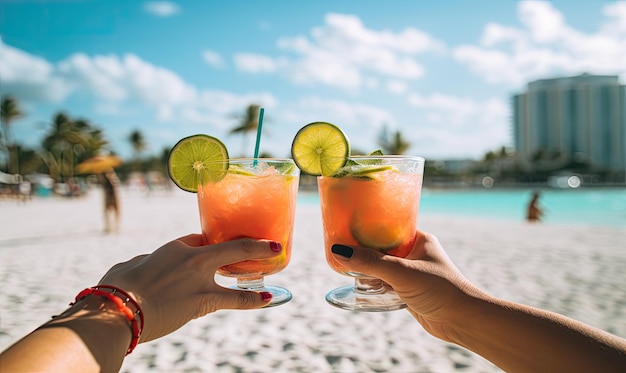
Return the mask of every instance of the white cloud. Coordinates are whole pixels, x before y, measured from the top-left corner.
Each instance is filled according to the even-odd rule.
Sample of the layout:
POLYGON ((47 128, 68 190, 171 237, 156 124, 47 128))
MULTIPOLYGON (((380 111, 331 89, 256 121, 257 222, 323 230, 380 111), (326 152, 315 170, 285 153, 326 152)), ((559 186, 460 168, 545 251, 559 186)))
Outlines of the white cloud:
POLYGON ((360 88, 363 84, 363 77, 360 71, 352 64, 344 60, 340 56, 335 53, 317 48, 304 39, 298 38, 289 40, 284 39, 279 42, 279 46, 284 49, 296 51, 301 53, 303 57, 297 60, 293 60, 288 63, 284 70, 290 80, 297 84, 310 85, 322 84, 344 89, 349 90, 360 88))
POLYGON ((565 35, 571 31, 565 24, 563 15, 548 2, 534 1, 525 1, 518 4, 518 13, 520 20, 526 27, 532 39, 538 43, 543 43, 547 44, 561 40, 565 35))
POLYGON ((524 38, 522 32, 516 28, 504 26, 496 23, 489 23, 485 25, 481 41, 481 45, 488 47, 496 46, 501 43, 504 44, 507 42, 513 42, 513 43, 522 41, 524 38))
POLYGON ((606 5, 602 10, 606 18, 597 33, 585 33, 574 29, 567 25, 564 15, 548 2, 526 1, 518 3, 518 16, 524 28, 517 28, 491 23, 485 25, 480 45, 462 45, 453 49, 453 57, 489 83, 501 83, 511 85, 519 85, 531 80, 559 74, 566 75, 586 72, 601 74, 619 74, 626 77, 626 2, 618 2, 606 5))
POLYGON ((411 144, 410 153, 433 159, 478 157, 490 150, 495 150, 498 146, 510 145, 510 136, 509 107, 504 99, 495 99, 478 100, 441 94, 422 95, 414 94, 409 95, 413 110, 399 120, 394 113, 385 108, 361 103, 327 99, 314 96, 304 98, 284 104, 280 109, 281 120, 290 126, 291 132, 287 131, 287 141, 293 137, 298 129, 307 123, 315 121, 326 121, 340 125, 348 137, 353 148, 365 152, 378 148, 376 141, 383 126, 400 130, 411 144))
POLYGON ((77 90, 88 91, 108 101, 121 101, 128 98, 128 93, 123 85, 127 82, 123 81, 124 70, 119 60, 116 56, 97 56, 92 59, 86 55, 81 53, 77 53, 64 60, 59 63, 57 70, 60 75, 64 77, 64 81, 73 86, 77 90))
POLYGON ((58 65, 58 73, 77 90, 88 93, 101 100, 113 103, 127 103, 138 102, 155 108, 160 120, 167 121, 173 118, 175 108, 194 101, 197 94, 196 89, 185 82, 176 74, 168 70, 149 64, 133 54, 127 54, 121 58, 117 56, 98 56, 90 57, 81 53, 77 53, 62 61, 58 65))
POLYGON ((236 66, 242 71, 250 73, 270 73, 276 71, 281 63, 281 59, 273 59, 269 57, 256 54, 246 53, 239 53, 234 56, 234 61, 236 66))
POLYGON ((368 151, 376 149, 375 139, 384 124, 395 127, 397 121, 395 115, 385 108, 356 102, 349 102, 341 100, 323 98, 316 96, 308 96, 295 99, 287 103, 283 103, 280 108, 280 120, 290 129, 285 131, 287 136, 283 137, 289 145, 298 130, 307 123, 319 121, 324 121, 337 124, 343 129, 349 139, 353 149, 368 151))
POLYGON ((180 12, 180 7, 175 3, 168 1, 148 1, 143 4, 144 9, 149 13, 159 17, 168 17, 176 15, 180 12))
MULTIPOLYGON (((203 132, 217 129, 227 132, 234 122, 230 116, 254 101, 269 109, 268 119, 273 118, 266 144, 273 144, 277 150, 288 145, 296 130, 308 122, 323 120, 339 124, 345 129, 356 148, 371 151, 380 127, 385 124, 403 131, 414 145, 410 152, 423 155, 452 156, 480 155, 510 141, 509 87, 488 88, 493 95, 502 94, 499 99, 480 99, 484 92, 479 90, 470 98, 434 93, 408 94, 409 85, 429 72, 420 59, 426 54, 440 54, 447 58, 445 45, 434 37, 412 27, 398 31, 370 29, 356 15, 328 14, 321 25, 304 34, 277 40, 278 57, 249 53, 235 54, 233 61, 237 69, 253 74, 282 74, 293 83, 312 86, 325 86, 353 92, 369 90, 381 95, 377 104, 389 98, 395 100, 393 112, 384 108, 356 101, 359 95, 345 100, 336 99, 341 93, 325 90, 325 97, 286 97, 290 102, 280 102, 269 90, 244 94, 198 88, 173 71, 152 64, 135 55, 91 55, 76 53, 56 64, 0 42, 0 68, 3 87, 27 102, 61 102, 71 96, 94 98, 93 107, 100 113, 151 112, 171 130, 174 126, 195 125, 203 132), (407 95, 410 106, 407 111, 394 95, 407 95), (399 123, 411 123, 406 129, 398 127, 399 123)), ((604 19, 595 32, 582 32, 571 27, 564 16, 548 2, 517 2, 520 26, 486 23, 480 40, 473 44, 461 45, 453 50, 452 57, 488 82, 510 86, 559 73, 572 74, 584 72, 621 74, 626 77, 626 2, 609 3, 603 7, 604 19)), ((208 65, 219 68, 227 64, 217 51, 205 49, 201 56, 208 65)), ((238 138, 234 135, 231 140, 239 147, 238 138)))
POLYGON ((287 53, 277 61, 267 57, 261 60, 261 56, 245 55, 246 59, 240 56, 239 67, 249 72, 272 71, 279 62, 281 66, 280 71, 286 73, 288 78, 298 84, 311 85, 322 84, 352 91, 371 86, 372 76, 409 80, 420 78, 425 72, 424 68, 415 58, 420 54, 430 52, 440 52, 445 49, 444 44, 421 31, 410 27, 397 33, 386 30, 378 31, 367 29, 357 16, 331 13, 326 15, 324 25, 312 29, 309 36, 297 36, 278 39, 278 47, 287 53))
POLYGON ((42 58, 28 54, 18 49, 5 44, 0 39, 0 61, 1 83, 6 91, 11 92, 26 101, 36 101, 40 100, 52 102, 59 102, 63 100, 71 93, 73 89, 71 85, 66 83, 63 79, 56 74, 54 66, 42 58))
POLYGON ((219 53, 216 52, 211 50, 204 50, 202 53, 202 57, 205 62, 211 66, 218 68, 223 68, 225 65, 219 53))
POLYGON ((269 109, 276 107, 279 101, 271 93, 263 92, 251 93, 239 95, 224 91, 208 90, 203 90, 198 96, 196 104, 187 108, 188 113, 193 113, 192 122, 197 123, 213 123, 217 128, 225 129, 228 127, 232 127, 233 121, 226 119, 229 115, 240 112, 251 103, 255 103, 269 109))
POLYGON ((429 154, 436 154, 447 157, 462 156, 469 154, 483 154, 495 146, 510 145, 510 109, 508 104, 505 100, 498 98, 487 99, 482 101, 437 93, 425 96, 413 93, 408 96, 409 104, 419 109, 425 120, 419 128, 418 132, 412 135, 413 142, 419 144, 419 148, 429 154))
POLYGON ((402 94, 406 92, 408 88, 407 84, 403 81, 397 80, 389 80, 386 85, 387 90, 392 93, 398 95, 402 94))
POLYGON ((464 98, 438 93, 431 94, 426 96, 413 93, 408 96, 409 104, 418 108, 439 113, 445 122, 461 128, 468 129, 474 128, 482 123, 489 125, 493 124, 498 126, 498 122, 504 122, 508 123, 509 106, 503 99, 490 99, 479 101, 474 99, 464 98))
POLYGON ((20 100, 27 104, 39 102, 60 102, 72 95, 85 95, 95 98, 93 106, 96 111, 106 114, 120 113, 129 108, 144 107, 155 113, 157 120, 164 122, 180 121, 192 123, 214 123, 218 127, 225 125, 228 114, 239 111, 251 102, 258 102, 268 107, 276 106, 277 100, 273 95, 266 92, 243 94, 238 95, 223 91, 211 90, 201 90, 186 82, 174 72, 151 64, 131 53, 123 56, 111 55, 102 55, 90 56, 83 53, 76 53, 54 65, 38 57, 29 54, 0 42, 0 71, 2 71, 2 84, 20 100))
POLYGON ((602 25, 601 32, 602 34, 613 35, 617 37, 622 37, 626 35, 626 1, 621 1, 610 4, 604 5, 602 12, 609 19, 602 25))
POLYGON ((340 100, 332 100, 315 97, 307 97, 298 100, 299 111, 302 111, 318 118, 310 121, 319 120, 325 120, 333 123, 337 123, 344 127, 374 128, 375 129, 379 128, 385 123, 395 124, 395 117, 387 110, 380 107, 359 103, 350 103, 340 100), (320 119, 320 113, 325 113, 321 115, 325 118, 320 119))

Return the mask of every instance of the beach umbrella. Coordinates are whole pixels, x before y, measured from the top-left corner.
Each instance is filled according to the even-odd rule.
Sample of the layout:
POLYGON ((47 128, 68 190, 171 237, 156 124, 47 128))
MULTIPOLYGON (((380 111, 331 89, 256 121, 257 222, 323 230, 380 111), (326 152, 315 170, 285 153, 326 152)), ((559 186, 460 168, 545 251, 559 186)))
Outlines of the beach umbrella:
POLYGON ((86 174, 99 174, 104 172, 108 170, 119 166, 123 163, 122 159, 116 156, 112 155, 102 155, 90 158, 78 164, 76 168, 77 173, 86 174))

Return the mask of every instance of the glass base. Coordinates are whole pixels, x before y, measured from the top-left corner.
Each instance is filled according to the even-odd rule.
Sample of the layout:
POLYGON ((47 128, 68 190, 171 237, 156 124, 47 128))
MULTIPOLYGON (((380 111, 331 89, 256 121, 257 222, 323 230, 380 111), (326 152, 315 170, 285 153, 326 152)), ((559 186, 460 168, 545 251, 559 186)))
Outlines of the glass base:
POLYGON ((389 285, 384 285, 384 290, 377 292, 369 293, 357 291, 357 288, 353 285, 338 288, 331 291, 326 294, 326 301, 332 305, 342 309, 365 312, 385 312, 403 309, 407 307, 389 285))
POLYGON ((284 304, 288 302, 293 299, 292 293, 288 289, 281 287, 272 285, 268 285, 260 287, 252 287, 252 288, 233 285, 230 289, 251 291, 260 292, 270 292, 272 295, 272 299, 268 305, 262 308, 267 308, 276 306, 284 304))

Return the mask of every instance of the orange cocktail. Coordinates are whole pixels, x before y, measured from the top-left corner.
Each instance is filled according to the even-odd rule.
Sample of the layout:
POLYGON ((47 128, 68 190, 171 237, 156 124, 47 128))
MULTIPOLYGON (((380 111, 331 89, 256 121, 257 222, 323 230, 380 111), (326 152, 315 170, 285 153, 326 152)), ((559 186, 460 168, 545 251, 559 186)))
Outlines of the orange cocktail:
POLYGON ((392 290, 383 288, 382 281, 369 278, 361 274, 346 271, 341 264, 331 253, 332 244, 354 245, 372 248, 393 256, 406 257, 414 245, 423 175, 424 158, 397 156, 355 156, 349 158, 345 168, 333 176, 324 176, 317 178, 322 212, 326 258, 331 268, 340 273, 356 278, 356 286, 346 287, 347 296, 361 295, 366 304, 358 305, 359 299, 351 299, 348 305, 336 304, 343 301, 332 297, 328 301, 342 308, 364 310, 371 306, 374 298, 368 300, 364 298, 369 294, 375 294, 380 303, 368 310, 381 311, 400 308, 401 304, 391 305, 396 299, 382 300, 381 295, 387 293, 392 294, 392 290))
MULTIPOLYGON (((198 200, 202 233, 204 244, 214 244, 245 237, 278 241, 282 244, 283 252, 279 257, 262 260, 247 260, 219 268, 218 274, 230 277, 237 277, 239 288, 270 291, 263 283, 263 277, 279 272, 288 265, 291 255, 292 238, 299 176, 299 171, 291 159, 249 159, 229 159, 229 168, 224 177, 218 181, 206 183, 198 187, 198 200)), ((276 294, 272 302, 278 301, 276 294)))

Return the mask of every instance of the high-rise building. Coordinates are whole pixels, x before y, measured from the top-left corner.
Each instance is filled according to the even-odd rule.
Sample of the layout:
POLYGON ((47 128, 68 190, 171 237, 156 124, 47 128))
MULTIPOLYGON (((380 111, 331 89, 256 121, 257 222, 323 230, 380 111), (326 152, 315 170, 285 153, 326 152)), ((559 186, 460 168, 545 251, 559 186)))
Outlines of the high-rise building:
POLYGON ((583 74, 578 76, 539 80, 529 83, 526 92, 513 96, 513 131, 516 154, 520 166, 527 171, 547 170, 567 167, 571 165, 584 165, 595 172, 622 173, 626 172, 626 86, 621 85, 617 76, 608 76, 583 74))

